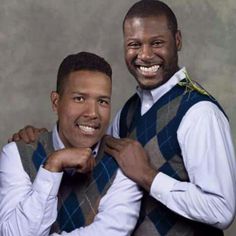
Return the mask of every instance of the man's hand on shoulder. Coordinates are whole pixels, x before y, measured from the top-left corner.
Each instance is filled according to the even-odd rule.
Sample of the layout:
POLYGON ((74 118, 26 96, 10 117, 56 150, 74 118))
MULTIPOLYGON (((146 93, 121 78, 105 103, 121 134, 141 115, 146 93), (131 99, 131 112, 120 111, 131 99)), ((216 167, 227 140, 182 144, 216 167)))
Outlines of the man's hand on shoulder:
POLYGON ((106 145, 104 150, 113 157, 117 162, 119 166, 127 177, 128 177, 149 192, 153 181, 157 173, 157 171, 152 165, 149 158, 147 153, 139 142, 128 138, 124 138, 118 139, 107 135, 105 138, 106 145))
POLYGON ((19 132, 14 133, 12 137, 8 139, 8 142, 23 140, 26 143, 31 143, 35 141, 41 133, 45 132, 48 130, 45 128, 36 128, 30 125, 28 125, 26 126, 18 131, 19 132))

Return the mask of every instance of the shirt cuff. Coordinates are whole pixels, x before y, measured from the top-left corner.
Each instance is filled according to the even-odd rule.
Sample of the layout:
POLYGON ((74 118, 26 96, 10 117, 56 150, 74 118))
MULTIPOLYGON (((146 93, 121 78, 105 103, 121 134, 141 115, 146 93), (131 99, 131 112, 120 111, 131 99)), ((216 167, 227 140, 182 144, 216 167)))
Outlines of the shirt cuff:
POLYGON ((159 172, 155 177, 152 183, 150 191, 150 195, 165 205, 167 204, 168 198, 168 193, 170 193, 173 188, 173 187, 178 181, 175 179, 161 172, 159 172))
POLYGON ((58 192, 63 174, 63 172, 51 172, 43 168, 41 164, 35 179, 33 183, 33 189, 39 192, 43 192, 44 193, 52 196, 56 196, 58 193, 58 192))

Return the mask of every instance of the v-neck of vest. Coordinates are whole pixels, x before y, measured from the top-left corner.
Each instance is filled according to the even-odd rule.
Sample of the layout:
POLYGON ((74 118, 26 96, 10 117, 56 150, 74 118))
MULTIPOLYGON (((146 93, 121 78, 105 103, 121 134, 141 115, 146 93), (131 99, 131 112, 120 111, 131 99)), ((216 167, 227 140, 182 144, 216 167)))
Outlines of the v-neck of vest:
POLYGON ((177 85, 176 85, 155 102, 152 106, 145 114, 141 115, 141 99, 140 102, 140 106, 138 108, 138 112, 135 112, 134 117, 135 120, 144 119, 148 116, 150 116, 150 112, 151 113, 155 111, 155 112, 161 108, 161 107, 169 102, 177 96, 182 94, 183 92, 183 88, 177 85))

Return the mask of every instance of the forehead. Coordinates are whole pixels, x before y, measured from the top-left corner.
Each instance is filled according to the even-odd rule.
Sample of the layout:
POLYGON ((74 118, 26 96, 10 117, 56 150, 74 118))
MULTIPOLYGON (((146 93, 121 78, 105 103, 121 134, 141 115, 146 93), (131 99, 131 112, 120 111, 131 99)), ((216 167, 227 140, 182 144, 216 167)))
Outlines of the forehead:
POLYGON ((168 25, 168 21, 166 16, 164 15, 159 15, 159 16, 139 17, 133 17, 126 20, 124 26, 124 36, 136 35, 145 33, 148 34, 153 34, 165 32, 170 31, 168 25))
POLYGON ((81 70, 79 71, 71 72, 67 78, 66 79, 64 86, 64 90, 66 91, 71 90, 69 91, 74 91, 90 93, 90 91, 94 93, 94 91, 97 91, 97 93, 106 93, 108 96, 111 92, 111 78, 102 72, 85 70, 81 70))

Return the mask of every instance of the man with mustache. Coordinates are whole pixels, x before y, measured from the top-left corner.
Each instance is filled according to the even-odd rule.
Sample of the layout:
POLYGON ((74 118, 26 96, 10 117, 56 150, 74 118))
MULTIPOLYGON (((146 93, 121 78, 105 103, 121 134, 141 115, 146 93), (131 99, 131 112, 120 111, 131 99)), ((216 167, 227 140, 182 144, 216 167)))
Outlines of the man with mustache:
POLYGON ((88 236, 103 235, 124 236, 129 235, 135 226, 139 213, 141 194, 136 184, 122 174, 113 158, 104 153, 104 147, 102 138, 106 131, 110 120, 112 73, 110 65, 102 58, 94 54, 86 52, 82 52, 67 56, 60 65, 57 78, 57 89, 51 93, 51 100, 53 111, 57 113, 58 120, 52 132, 43 132, 34 143, 27 144, 22 141, 12 142, 5 146, 0 154, 0 235, 5 236, 37 236, 48 236, 50 231, 54 235, 73 235, 88 236))

